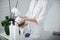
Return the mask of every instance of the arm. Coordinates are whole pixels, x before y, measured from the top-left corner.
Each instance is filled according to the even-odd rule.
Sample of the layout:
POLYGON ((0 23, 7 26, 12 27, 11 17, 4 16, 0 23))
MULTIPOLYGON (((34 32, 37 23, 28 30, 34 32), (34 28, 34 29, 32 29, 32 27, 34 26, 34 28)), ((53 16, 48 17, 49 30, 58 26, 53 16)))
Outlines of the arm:
MULTIPOLYGON (((37 19, 33 18, 26 18, 25 21, 29 21, 37 23, 42 23, 43 22, 45 18, 47 13, 47 8, 46 10, 47 6, 46 8, 47 4, 47 1, 43 1, 46 3, 43 3, 43 6, 39 16, 37 19)), ((27 17, 26 15, 25 17, 27 17)), ((37 12, 36 11, 36 13, 37 13, 37 12)))
MULTIPOLYGON (((47 13, 46 7, 47 9, 46 5, 47 7, 47 2, 45 0, 43 3, 42 9, 38 18, 37 19, 35 18, 29 18, 26 14, 26 16, 22 18, 21 22, 28 21, 32 22, 39 23, 39 24, 43 22, 46 16, 46 11, 47 13), (45 3, 44 4, 44 2, 45 2, 45 3)), ((39 10, 34 13, 38 13, 38 12, 40 9, 39 10)), ((27 13, 29 16, 30 11, 29 13, 27 13)))
POLYGON ((35 18, 29 18, 26 16, 22 18, 22 20, 27 21, 38 23, 37 22, 35 18))

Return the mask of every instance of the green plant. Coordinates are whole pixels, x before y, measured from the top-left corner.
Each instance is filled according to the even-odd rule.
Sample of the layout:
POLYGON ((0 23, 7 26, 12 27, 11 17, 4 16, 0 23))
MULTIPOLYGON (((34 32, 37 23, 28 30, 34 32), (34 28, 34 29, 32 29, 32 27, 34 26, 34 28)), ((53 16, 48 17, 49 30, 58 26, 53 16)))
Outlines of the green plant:
POLYGON ((9 35, 10 34, 9 29, 10 22, 10 18, 11 17, 7 16, 6 15, 5 20, 1 21, 1 24, 4 28, 6 34, 9 35))

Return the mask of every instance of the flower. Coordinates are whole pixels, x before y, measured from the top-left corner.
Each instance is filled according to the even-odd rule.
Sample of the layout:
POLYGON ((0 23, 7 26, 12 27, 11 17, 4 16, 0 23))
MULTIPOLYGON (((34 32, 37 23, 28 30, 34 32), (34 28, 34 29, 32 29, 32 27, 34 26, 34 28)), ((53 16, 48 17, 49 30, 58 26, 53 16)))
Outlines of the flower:
POLYGON ((13 13, 15 17, 20 16, 21 16, 21 12, 15 7, 11 10, 11 13, 13 13))

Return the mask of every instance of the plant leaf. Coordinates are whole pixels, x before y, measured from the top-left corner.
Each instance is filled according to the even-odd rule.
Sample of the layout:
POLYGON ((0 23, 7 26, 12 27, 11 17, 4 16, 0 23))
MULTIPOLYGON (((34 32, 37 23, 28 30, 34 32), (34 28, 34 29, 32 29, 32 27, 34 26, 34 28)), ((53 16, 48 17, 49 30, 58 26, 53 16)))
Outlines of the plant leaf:
POLYGON ((10 35, 9 28, 9 26, 5 26, 4 29, 6 34, 9 35, 10 35))

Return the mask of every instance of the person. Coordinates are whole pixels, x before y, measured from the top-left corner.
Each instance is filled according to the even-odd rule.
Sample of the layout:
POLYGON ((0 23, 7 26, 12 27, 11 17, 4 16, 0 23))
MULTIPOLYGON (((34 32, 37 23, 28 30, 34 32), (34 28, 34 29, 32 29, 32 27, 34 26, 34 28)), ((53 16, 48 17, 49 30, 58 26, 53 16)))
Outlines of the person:
POLYGON ((29 31, 31 28, 31 32, 29 37, 32 38, 36 39, 37 38, 41 38, 41 34, 42 35, 44 31, 44 26, 43 28, 44 24, 44 21, 46 17, 47 13, 47 10, 48 12, 46 5, 47 7, 47 0, 31 0, 30 6, 27 13, 26 14, 26 15, 19 20, 21 22, 19 23, 18 21, 18 24, 25 22, 29 23, 28 24, 25 30, 25 33, 28 33, 28 29, 29 31))

